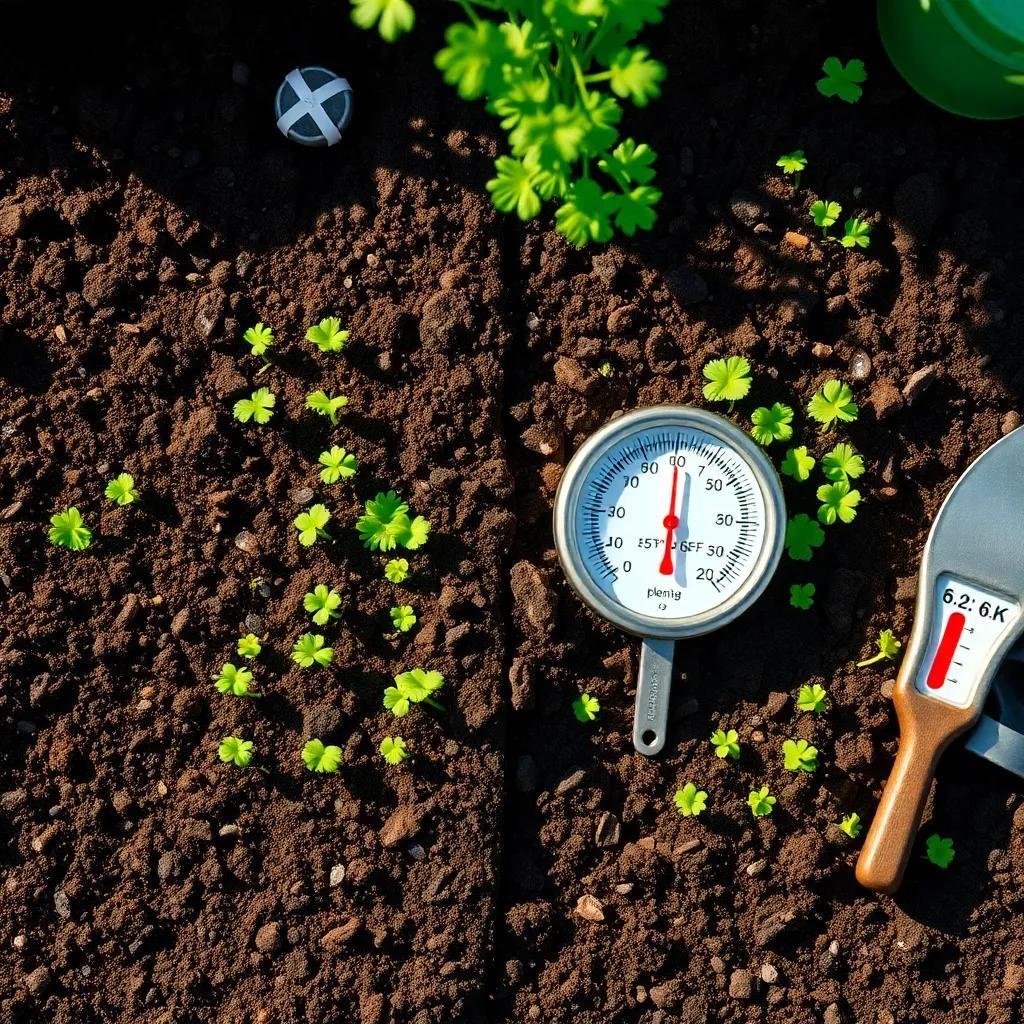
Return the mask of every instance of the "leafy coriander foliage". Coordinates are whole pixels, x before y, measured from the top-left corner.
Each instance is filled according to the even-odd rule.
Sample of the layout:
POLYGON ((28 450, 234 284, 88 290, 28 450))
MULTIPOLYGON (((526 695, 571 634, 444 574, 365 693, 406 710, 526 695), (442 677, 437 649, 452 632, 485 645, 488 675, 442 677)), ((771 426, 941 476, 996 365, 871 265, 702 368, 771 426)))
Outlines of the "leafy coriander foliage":
POLYGON ((824 533, 818 523, 811 519, 805 513, 801 513, 789 519, 787 523, 785 537, 785 545, 790 558, 797 561, 810 561, 812 554, 812 548, 820 547, 824 540, 824 533))
POLYGON ((827 706, 827 693, 823 687, 818 684, 802 686, 797 696, 797 706, 801 711, 815 713, 824 713, 827 706))
POLYGON ((780 167, 784 174, 793 176, 793 184, 795 189, 799 189, 802 172, 806 169, 808 161, 802 148, 783 154, 776 160, 776 166, 780 167))
POLYGON ((395 558, 388 561, 384 568, 384 576, 391 582, 395 584, 400 584, 406 580, 410 574, 409 562, 403 558, 395 558))
POLYGON ((826 478, 834 482, 854 480, 862 475, 865 467, 862 456, 856 452, 852 445, 844 443, 839 443, 822 458, 822 469, 826 478))
POLYGON ((259 388, 251 394, 250 398, 238 400, 233 407, 233 414, 235 419, 244 423, 251 421, 261 425, 266 424, 272 417, 276 399, 275 395, 266 388, 259 388))
POLYGON ((844 65, 838 57, 832 56, 825 60, 822 67, 825 76, 816 82, 817 91, 828 98, 836 97, 848 103, 855 103, 861 98, 863 91, 860 85, 868 79, 864 62, 858 59, 851 59, 844 65))
POLYGON ((259 321, 255 326, 248 328, 243 335, 243 341, 249 345, 253 355, 264 359, 265 364, 258 373, 263 373, 269 363, 266 354, 269 349, 274 346, 275 338, 273 330, 259 321))
POLYGON ((809 455, 806 446, 799 447, 787 449, 786 455, 781 465, 781 471, 795 480, 801 482, 806 481, 815 464, 814 456, 809 455))
POLYGON ((792 607, 802 610, 808 610, 814 605, 814 595, 816 591, 816 586, 812 583, 804 584, 792 584, 789 589, 790 593, 790 598, 789 602, 792 607))
POLYGON ((91 531, 85 526, 84 521, 77 507, 69 507, 62 512, 53 515, 50 520, 49 539, 53 544, 67 548, 74 551, 81 551, 88 547, 91 542, 92 536, 91 531))
POLYGON ((321 453, 318 462, 324 467, 320 472, 320 478, 326 484, 330 485, 342 480, 351 478, 357 472, 358 464, 356 456, 346 451, 346 449, 338 446, 332 446, 329 450, 321 453))
POLYGON ((822 229, 823 236, 828 237, 829 230, 837 221, 842 212, 842 208, 839 203, 829 200, 815 200, 810 207, 810 213, 815 224, 822 229))
POLYGON ((329 510, 322 504, 318 503, 311 506, 308 510, 301 513, 296 517, 293 523, 298 532, 299 543, 307 547, 312 545, 319 539, 329 539, 329 535, 325 528, 331 517, 329 510))
POLYGON ((818 766, 817 760, 818 752, 816 748, 803 739, 794 740, 790 739, 783 742, 782 749, 785 769, 791 771, 813 772, 818 766))
POLYGON ((107 498, 119 506, 124 506, 139 500, 139 494, 135 486, 134 478, 128 472, 123 472, 107 483, 104 493, 107 498))
POLYGON ((307 395, 306 402, 306 408, 329 418, 333 426, 338 424, 337 413, 348 404, 348 398, 344 396, 329 396, 321 389, 307 395))
POLYGON ((872 657, 857 663, 857 667, 865 667, 884 660, 894 660, 902 647, 902 643, 896 639, 892 630, 886 629, 879 632, 876 642, 878 652, 872 657))
POLYGON ((754 817, 766 816, 771 814, 777 801, 775 797, 770 795, 769 786, 765 786, 760 789, 752 789, 748 796, 747 803, 754 817))
POLYGON ((822 503, 818 511, 818 520, 825 525, 833 525, 838 521, 844 523, 851 523, 856 516, 856 508, 860 501, 861 496, 859 491, 850 488, 850 484, 845 479, 837 482, 820 486, 817 490, 817 498, 822 503))
POLYGON ((863 825, 859 814, 853 812, 841 820, 837 827, 851 839, 856 839, 862 831, 863 825))
POLYGON ((926 841, 926 857, 931 863, 944 870, 948 867, 955 857, 953 839, 941 837, 937 834, 931 834, 926 841))
POLYGON ((365 513, 356 521, 356 528, 364 545, 372 550, 389 551, 400 545, 411 550, 417 549, 425 543, 429 535, 430 523, 420 515, 410 519, 408 505, 393 491, 379 493, 365 504, 365 513))
POLYGON ((311 739, 305 743, 300 754, 308 770, 319 773, 334 773, 338 768, 343 758, 343 751, 336 745, 325 745, 320 739, 311 739))
POLYGON ((389 737, 384 738, 381 743, 379 749, 382 756, 389 765, 396 766, 404 761, 410 756, 407 745, 401 736, 389 737))
POLYGON ((704 398, 710 401, 727 401, 732 403, 745 397, 749 392, 751 385, 750 364, 743 356, 732 356, 727 358, 712 360, 703 367, 703 374, 708 382, 703 388, 704 398))
POLYGON ((214 677, 217 690, 223 694, 242 697, 246 696, 257 697, 262 695, 252 690, 253 675, 252 671, 244 667, 237 667, 231 663, 225 663, 218 674, 214 677))
POLYGON ((727 730, 717 729, 711 734, 710 741, 713 746, 716 757, 723 759, 728 758, 734 760, 738 760, 740 756, 740 747, 738 741, 739 737, 737 731, 732 729, 727 730))
POLYGON ((392 624, 395 629, 400 632, 409 632, 418 620, 412 607, 408 605, 399 605, 391 608, 389 613, 392 624))
POLYGON ((839 240, 842 246, 846 248, 868 248, 870 244, 870 238, 872 227, 870 223, 860 218, 853 217, 847 220, 844 225, 844 234, 839 240))
POLYGON ((594 721, 597 717, 601 709, 598 699, 586 693, 581 693, 579 697, 572 703, 572 708, 575 716, 578 721, 585 723, 594 721))
POLYGON ((822 432, 827 432, 837 421, 850 422, 857 419, 859 408, 853 400, 852 391, 848 385, 838 380, 830 380, 813 395, 807 406, 808 415, 820 424, 822 432))
MULTIPOLYGON (((644 25, 660 22, 666 0, 459 0, 469 20, 449 26, 435 62, 445 78, 465 100, 483 99, 507 132, 511 154, 496 159, 496 176, 486 184, 496 207, 528 221, 538 215, 545 200, 557 200, 556 228, 576 246, 610 240, 615 229, 629 235, 652 226, 661 192, 653 186, 655 151, 629 138, 620 141, 618 126, 623 114, 620 98, 642 107, 658 95, 666 70, 644 47, 630 45, 644 25), (506 19, 499 24, 490 18, 495 13, 506 19)), ((392 39, 412 25, 413 11, 407 0, 352 0, 354 20, 365 28, 377 23, 383 38, 392 39)))
POLYGON ((327 646, 323 635, 306 633, 301 636, 294 646, 291 655, 293 661, 303 668, 308 668, 317 665, 325 668, 333 662, 333 649, 327 646))
POLYGON ((218 748, 218 756, 223 763, 232 763, 239 767, 248 767, 254 751, 254 745, 252 741, 240 739, 229 735, 223 739, 218 748))
POLYGON ((324 584, 317 584, 311 592, 304 594, 303 605, 305 611, 311 614, 313 623, 324 627, 330 620, 340 618, 340 614, 335 610, 340 606, 342 599, 338 592, 324 584))
POLYGON ((317 324, 308 328, 305 337, 323 353, 334 353, 339 352, 343 349, 349 338, 349 331, 341 329, 340 321, 334 317, 326 317, 317 324))
POLYGON ((754 410, 751 418, 753 426, 751 430, 751 436, 761 445, 767 447, 775 441, 785 441, 792 437, 792 420, 794 414, 792 408, 776 401, 770 408, 760 407, 754 410))
POLYGON ((257 657, 261 653, 262 647, 260 639, 254 634, 249 633, 244 636, 240 637, 237 643, 237 653, 241 656, 250 659, 257 657))
POLYGON ((442 705, 433 699, 432 695, 444 685, 444 678, 440 672, 415 668, 394 676, 394 686, 386 687, 383 697, 384 708, 391 711, 395 717, 404 717, 409 711, 412 704, 426 703, 438 710, 444 710, 442 705))
POLYGON ((679 814, 684 817, 697 817, 706 809, 708 794, 704 791, 700 790, 692 783, 688 782, 681 788, 677 789, 673 797, 673 802, 679 814))

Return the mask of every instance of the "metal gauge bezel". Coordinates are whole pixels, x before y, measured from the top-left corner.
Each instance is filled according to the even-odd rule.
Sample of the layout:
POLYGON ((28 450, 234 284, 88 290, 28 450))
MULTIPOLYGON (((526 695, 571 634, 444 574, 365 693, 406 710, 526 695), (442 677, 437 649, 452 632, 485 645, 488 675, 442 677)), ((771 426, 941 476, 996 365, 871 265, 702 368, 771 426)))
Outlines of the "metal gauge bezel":
POLYGON ((752 438, 724 417, 700 408, 666 404, 631 411, 607 423, 588 438, 567 464, 557 491, 553 511, 554 540, 561 565, 571 587, 593 612, 627 632, 642 637, 677 639, 701 635, 732 622, 752 605, 768 585, 778 565, 783 549, 786 515, 782 483, 768 458, 752 438), (573 526, 589 468, 631 434, 658 427, 699 430, 708 433, 742 458, 761 491, 765 513, 763 544, 743 585, 722 603, 697 615, 666 619, 636 613, 610 598, 595 582, 588 571, 573 526))

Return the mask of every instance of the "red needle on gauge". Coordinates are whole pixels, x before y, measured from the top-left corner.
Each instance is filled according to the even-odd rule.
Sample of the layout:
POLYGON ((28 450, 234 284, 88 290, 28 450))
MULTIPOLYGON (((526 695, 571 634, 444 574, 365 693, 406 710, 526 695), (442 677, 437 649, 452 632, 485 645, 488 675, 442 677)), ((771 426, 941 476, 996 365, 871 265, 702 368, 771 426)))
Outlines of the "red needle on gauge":
POLYGON ((678 477, 678 466, 673 468, 671 492, 668 512, 663 521, 666 532, 665 548, 659 569, 660 574, 668 576, 673 574, 672 548, 675 532, 680 524, 679 518, 675 513, 678 477))

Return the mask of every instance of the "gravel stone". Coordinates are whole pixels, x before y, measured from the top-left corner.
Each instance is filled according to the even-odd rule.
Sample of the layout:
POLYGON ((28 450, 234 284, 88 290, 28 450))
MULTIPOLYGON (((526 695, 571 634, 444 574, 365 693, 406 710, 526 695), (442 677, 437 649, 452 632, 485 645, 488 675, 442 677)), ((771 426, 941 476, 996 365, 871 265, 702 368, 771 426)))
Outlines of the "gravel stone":
POLYGON ((754 994, 754 978, 748 970, 742 969, 735 969, 730 976, 728 990, 731 998, 739 1000, 750 1000, 754 994))

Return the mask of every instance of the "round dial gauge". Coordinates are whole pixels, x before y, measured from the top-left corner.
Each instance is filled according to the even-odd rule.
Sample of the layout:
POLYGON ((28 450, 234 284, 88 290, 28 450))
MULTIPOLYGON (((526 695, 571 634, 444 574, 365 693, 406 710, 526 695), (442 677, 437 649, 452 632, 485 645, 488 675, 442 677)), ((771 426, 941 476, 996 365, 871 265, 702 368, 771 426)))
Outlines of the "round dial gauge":
POLYGON ((598 614, 628 631, 650 637, 682 637, 704 633, 734 619, 759 596, 778 564, 783 542, 785 511, 780 482, 770 462, 749 436, 719 415, 684 406, 662 406, 631 412, 603 427, 585 443, 566 468, 555 503, 555 535, 559 556, 570 583, 598 614))

